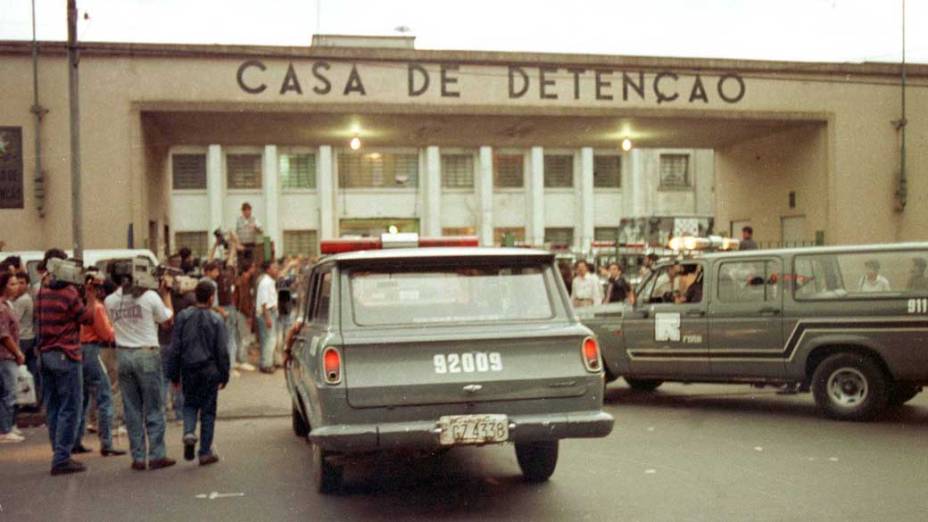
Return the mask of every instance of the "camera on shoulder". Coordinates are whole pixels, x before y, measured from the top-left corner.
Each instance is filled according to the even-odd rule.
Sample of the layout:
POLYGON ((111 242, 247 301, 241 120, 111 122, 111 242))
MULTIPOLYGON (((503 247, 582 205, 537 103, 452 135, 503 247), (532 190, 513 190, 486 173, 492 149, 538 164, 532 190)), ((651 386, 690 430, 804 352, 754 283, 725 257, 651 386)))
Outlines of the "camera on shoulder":
POLYGON ((63 283, 78 286, 84 286, 90 279, 96 284, 103 284, 104 278, 102 274, 96 270, 85 269, 81 260, 75 259, 70 259, 50 258, 46 263, 46 268, 51 277, 53 282, 63 283))

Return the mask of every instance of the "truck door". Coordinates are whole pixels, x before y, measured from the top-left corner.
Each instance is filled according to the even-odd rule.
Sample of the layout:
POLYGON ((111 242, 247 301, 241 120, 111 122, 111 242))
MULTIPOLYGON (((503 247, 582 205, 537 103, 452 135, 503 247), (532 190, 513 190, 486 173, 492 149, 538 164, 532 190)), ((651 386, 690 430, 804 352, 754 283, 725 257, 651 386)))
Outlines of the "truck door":
POLYGON ((709 298, 709 352, 713 376, 725 378, 780 377, 785 370, 783 332, 783 282, 782 261, 777 258, 753 258, 747 259, 735 259, 718 262, 715 266, 715 290, 709 298))
POLYGON ((624 321, 625 348, 630 362, 629 376, 643 378, 649 377, 694 379, 710 376, 707 343, 706 301, 703 297, 703 263, 698 261, 687 261, 682 263, 660 267, 641 287, 634 309, 629 312, 624 321))

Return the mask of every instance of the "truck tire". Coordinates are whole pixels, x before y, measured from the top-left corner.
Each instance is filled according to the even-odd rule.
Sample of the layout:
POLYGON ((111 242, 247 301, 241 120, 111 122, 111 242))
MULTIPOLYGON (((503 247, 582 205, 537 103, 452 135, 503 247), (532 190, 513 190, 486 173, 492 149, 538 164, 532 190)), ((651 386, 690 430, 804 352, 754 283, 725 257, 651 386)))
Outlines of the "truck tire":
POLYGON ((872 357, 856 353, 842 352, 830 356, 819 364, 812 377, 812 389, 816 404, 828 417, 839 420, 856 421, 870 421, 886 407, 890 386, 880 366, 872 357))
POLYGON ((519 466, 526 481, 536 483, 547 481, 555 470, 558 457, 558 440, 546 441, 515 443, 515 450, 519 466))
POLYGON ((292 406, 292 426, 294 434, 298 437, 303 438, 307 437, 309 432, 309 428, 299 409, 295 403, 292 406))
POLYGON ((636 379, 625 377, 624 379, 632 389, 637 391, 652 392, 662 385, 663 381, 651 379, 636 379))
POLYGON ((900 383, 898 382, 893 384, 888 397, 888 406, 901 406, 913 398, 922 391, 922 387, 911 383, 900 383))
POLYGON ((311 471, 313 484, 317 492, 324 494, 336 493, 341 489, 343 481, 343 467, 334 465, 329 460, 330 453, 325 450, 318 445, 309 441, 312 448, 312 466, 311 471))

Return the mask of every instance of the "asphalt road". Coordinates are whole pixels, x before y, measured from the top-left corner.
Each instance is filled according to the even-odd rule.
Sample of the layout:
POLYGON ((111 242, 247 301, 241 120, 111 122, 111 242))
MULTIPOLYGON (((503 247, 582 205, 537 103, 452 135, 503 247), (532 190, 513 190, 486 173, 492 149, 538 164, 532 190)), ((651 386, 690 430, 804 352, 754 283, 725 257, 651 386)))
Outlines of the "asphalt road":
MULTIPOLYGON (((654 394, 637 394, 619 384, 609 387, 606 407, 617 419, 615 432, 607 439, 562 441, 558 470, 546 485, 522 483, 512 447, 465 448, 427 459, 391 456, 349 467, 343 493, 325 497, 312 492, 308 476, 310 457, 307 445, 292 435, 288 416, 247 417, 231 414, 217 426, 217 449, 224 461, 208 469, 182 462, 174 468, 152 472, 132 472, 128 460, 95 456, 83 459, 91 469, 85 474, 54 478, 47 474, 49 452, 43 428, 26 429, 29 443, 0 446, 0 520, 225 520, 367 520, 371 519, 678 520, 924 520, 928 511, 928 394, 877 422, 865 424, 834 422, 818 417, 809 394, 786 397, 744 386, 666 385, 654 394)), ((180 429, 173 424, 169 433, 170 453, 180 456, 180 429)), ((272 414, 283 410, 276 381, 272 414)))

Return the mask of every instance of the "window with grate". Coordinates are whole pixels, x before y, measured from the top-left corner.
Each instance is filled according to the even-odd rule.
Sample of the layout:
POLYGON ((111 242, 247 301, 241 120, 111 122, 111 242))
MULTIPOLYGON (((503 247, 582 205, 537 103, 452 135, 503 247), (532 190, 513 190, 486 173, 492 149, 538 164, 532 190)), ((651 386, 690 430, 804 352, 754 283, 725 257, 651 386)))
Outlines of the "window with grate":
POLYGON ((523 242, 525 239, 525 229, 522 227, 498 227, 494 229, 494 243, 497 245, 511 246, 518 242, 523 242))
POLYGON ((621 156, 615 155, 599 155, 594 157, 594 187, 599 188, 621 188, 621 156))
POLYGON ((475 227, 443 227, 442 230, 442 236, 471 236, 475 235, 475 227))
POLYGON ((316 164, 315 155, 311 153, 301 153, 299 154, 281 154, 279 157, 279 170, 281 190, 296 189, 316 189, 316 164))
POLYGON ((544 188, 573 188, 573 157, 569 155, 544 155, 544 188))
POLYGON ((194 257, 206 257, 209 253, 209 233, 206 231, 189 231, 181 232, 179 231, 175 233, 175 243, 178 252, 182 247, 186 247, 190 249, 194 257))
POLYGON ((374 153, 343 153, 338 155, 338 175, 340 188, 417 188, 418 180, 419 159, 416 153, 374 153))
POLYGON ((227 187, 230 189, 262 189, 262 177, 261 166, 262 156, 259 154, 229 154, 226 156, 227 178, 227 187))
POLYGON ((172 154, 172 184, 174 190, 203 190, 207 189, 206 163, 206 154, 172 154))
POLYGON ((659 159, 660 169, 660 188, 686 188, 690 187, 690 182, 688 170, 689 162, 689 155, 685 154, 661 154, 659 159))
POLYGON ((524 185, 524 171, 523 173, 524 162, 523 155, 519 154, 498 154, 494 156, 494 186, 497 188, 522 188, 524 185))
POLYGON ((594 241, 618 241, 619 237, 619 232, 618 225, 614 227, 594 227, 594 241))
POLYGON ((469 154, 443 154, 441 157, 441 165, 442 187, 447 188, 474 188, 474 165, 473 156, 469 154))
POLYGON ((573 245, 573 237, 574 229, 571 227, 559 227, 557 228, 545 228, 545 235, 544 240, 546 244, 559 245, 573 245))
POLYGON ((295 256, 299 255, 310 256, 318 254, 317 232, 314 230, 283 230, 283 254, 286 256, 295 256))

